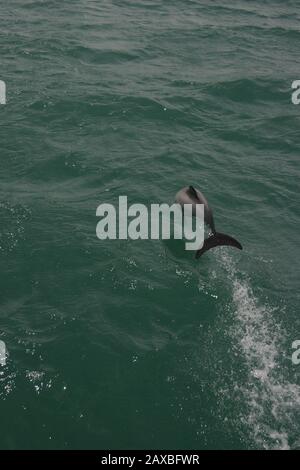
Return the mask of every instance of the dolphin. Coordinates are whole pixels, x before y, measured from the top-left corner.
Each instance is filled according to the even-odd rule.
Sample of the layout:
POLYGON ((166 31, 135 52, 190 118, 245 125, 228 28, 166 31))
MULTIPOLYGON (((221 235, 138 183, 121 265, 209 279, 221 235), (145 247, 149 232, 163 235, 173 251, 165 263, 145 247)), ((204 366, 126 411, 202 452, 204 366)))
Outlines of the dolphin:
POLYGON ((193 204, 193 215, 196 215, 196 204, 204 204, 204 221, 209 227, 211 231, 208 237, 204 241, 202 248, 196 251, 195 257, 198 258, 204 253, 210 249, 219 246, 231 246, 242 250, 242 246, 237 240, 230 236, 216 231, 213 215, 212 211, 204 195, 197 189, 192 186, 188 186, 183 188, 177 193, 174 201, 182 206, 185 204, 193 204))

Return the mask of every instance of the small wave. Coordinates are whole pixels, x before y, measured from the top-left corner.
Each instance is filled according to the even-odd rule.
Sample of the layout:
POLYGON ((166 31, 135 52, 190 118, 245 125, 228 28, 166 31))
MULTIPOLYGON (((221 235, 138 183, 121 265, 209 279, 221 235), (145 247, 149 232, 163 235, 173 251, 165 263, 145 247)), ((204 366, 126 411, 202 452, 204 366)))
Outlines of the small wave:
POLYGON ((93 64, 105 64, 120 63, 135 60, 139 58, 138 52, 130 52, 123 50, 108 50, 98 49, 81 46, 77 46, 77 47, 69 50, 69 54, 73 57, 82 61, 82 63, 93 64))
POLYGON ((24 239, 25 228, 25 224, 26 220, 30 217, 30 211, 26 207, 19 205, 13 205, 6 201, 2 201, 4 202, 0 202, 0 213, 2 224, 0 232, 0 252, 7 253, 13 251, 20 242, 20 241, 24 239))
POLYGON ((297 426, 300 409, 300 386, 289 381, 286 377, 286 371, 282 362, 284 355, 283 346, 286 336, 285 332, 275 318, 275 309, 268 305, 261 305, 260 301, 255 296, 247 279, 240 282, 233 260, 227 255, 222 253, 222 262, 232 282, 232 301, 234 309, 234 325, 231 331, 231 338, 238 343, 238 347, 244 358, 247 370, 247 381, 238 385, 238 389, 242 396, 245 406, 243 419, 256 445, 264 449, 275 449, 286 450, 292 447, 297 438, 297 426))
POLYGON ((284 82, 277 80, 269 80, 261 78, 243 78, 236 80, 220 81, 206 85, 205 89, 208 93, 214 96, 220 96, 223 100, 228 99, 236 102, 253 104, 253 102, 271 102, 280 100, 283 102, 286 98, 286 94, 282 92, 286 91, 284 82))

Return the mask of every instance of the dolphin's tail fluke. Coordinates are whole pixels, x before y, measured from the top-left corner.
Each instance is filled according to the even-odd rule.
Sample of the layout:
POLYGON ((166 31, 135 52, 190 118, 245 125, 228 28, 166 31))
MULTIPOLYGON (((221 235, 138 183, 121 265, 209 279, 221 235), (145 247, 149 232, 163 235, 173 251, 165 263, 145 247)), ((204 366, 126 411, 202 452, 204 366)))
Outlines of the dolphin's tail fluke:
POLYGON ((237 240, 230 236, 225 234, 217 232, 205 239, 202 248, 197 251, 196 254, 196 258, 199 258, 204 253, 212 248, 216 247, 217 246, 225 246, 223 245, 235 247, 241 250, 242 250, 242 246, 237 240))

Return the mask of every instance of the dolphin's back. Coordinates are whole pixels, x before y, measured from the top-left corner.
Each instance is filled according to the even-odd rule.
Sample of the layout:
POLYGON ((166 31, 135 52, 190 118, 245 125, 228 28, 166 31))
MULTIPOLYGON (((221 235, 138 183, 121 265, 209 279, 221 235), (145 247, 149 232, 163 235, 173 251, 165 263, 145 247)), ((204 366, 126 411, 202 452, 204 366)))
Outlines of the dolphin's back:
POLYGON ((204 220, 207 225, 211 228, 212 233, 216 233, 215 227, 212 210, 209 206, 208 202, 204 195, 199 190, 194 188, 193 186, 189 186, 184 188, 177 193, 175 199, 176 202, 182 205, 187 204, 204 204, 204 220))
POLYGON ((200 191, 196 189, 192 186, 188 186, 183 188, 176 194, 175 201, 182 206, 185 204, 193 204, 193 214, 196 215, 196 204, 204 204, 204 219, 205 223, 209 226, 211 230, 211 234, 204 241, 204 243, 201 249, 197 250, 196 254, 196 258, 199 258, 204 253, 212 248, 219 246, 231 246, 237 248, 241 250, 242 246, 237 240, 230 236, 219 232, 216 232, 214 220, 212 211, 204 195, 200 191))

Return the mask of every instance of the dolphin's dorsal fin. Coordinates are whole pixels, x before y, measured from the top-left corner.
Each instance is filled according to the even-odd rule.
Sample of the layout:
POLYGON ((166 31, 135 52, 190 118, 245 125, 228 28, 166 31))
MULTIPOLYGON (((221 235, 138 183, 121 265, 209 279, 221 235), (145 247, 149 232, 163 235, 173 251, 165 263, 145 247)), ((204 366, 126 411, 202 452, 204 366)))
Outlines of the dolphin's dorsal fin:
POLYGON ((197 193, 197 192, 194 187, 190 185, 188 189, 188 191, 190 194, 191 195, 197 200, 199 201, 199 197, 197 193))

